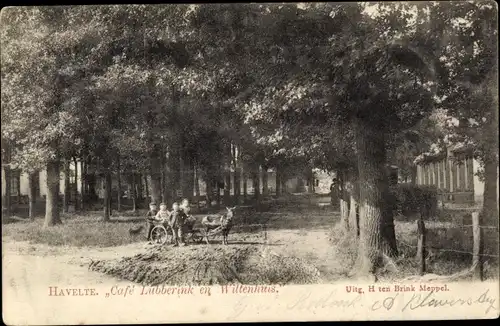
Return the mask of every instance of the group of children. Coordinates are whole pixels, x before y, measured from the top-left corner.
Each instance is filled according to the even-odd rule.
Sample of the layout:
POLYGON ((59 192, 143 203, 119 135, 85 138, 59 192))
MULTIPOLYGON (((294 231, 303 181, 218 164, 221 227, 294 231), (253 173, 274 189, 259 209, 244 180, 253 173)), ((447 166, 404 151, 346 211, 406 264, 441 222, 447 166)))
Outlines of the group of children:
POLYGON ((160 208, 158 211, 157 208, 156 203, 150 203, 148 212, 146 216, 146 220, 148 225, 147 239, 151 245, 151 231, 158 222, 164 223, 164 226, 171 229, 174 241, 174 246, 186 246, 184 235, 186 227, 193 223, 194 219, 189 213, 190 212, 190 208, 188 199, 183 199, 180 206, 176 201, 172 206, 172 211, 167 211, 167 205, 163 203, 160 204, 160 208))

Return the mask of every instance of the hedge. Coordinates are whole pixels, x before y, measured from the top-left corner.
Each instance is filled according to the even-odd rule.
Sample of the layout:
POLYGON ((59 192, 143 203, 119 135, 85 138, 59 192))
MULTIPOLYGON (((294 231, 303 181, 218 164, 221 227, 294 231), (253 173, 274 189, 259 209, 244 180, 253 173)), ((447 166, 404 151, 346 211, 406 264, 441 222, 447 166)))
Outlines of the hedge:
POLYGON ((397 213, 405 216, 409 216, 420 213, 422 214, 423 218, 428 218, 437 214, 438 191, 436 187, 430 186, 407 184, 397 184, 390 187, 390 190, 393 203, 394 203, 394 209, 397 213))

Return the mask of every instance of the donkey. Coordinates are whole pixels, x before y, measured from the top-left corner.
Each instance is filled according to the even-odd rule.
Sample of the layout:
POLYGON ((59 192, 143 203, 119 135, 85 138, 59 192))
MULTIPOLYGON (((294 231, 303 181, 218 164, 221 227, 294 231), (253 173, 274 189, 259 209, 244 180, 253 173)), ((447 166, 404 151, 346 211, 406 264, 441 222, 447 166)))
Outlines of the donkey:
POLYGON ((223 239, 221 244, 228 245, 228 235, 232 227, 232 220, 234 216, 234 211, 236 208, 236 206, 230 208, 226 207, 226 213, 217 216, 211 215, 213 216, 205 216, 202 221, 202 223, 205 227, 205 240, 207 244, 210 244, 208 237, 210 235, 215 235, 221 232, 223 239), (215 220, 218 216, 220 219, 218 223, 215 220))

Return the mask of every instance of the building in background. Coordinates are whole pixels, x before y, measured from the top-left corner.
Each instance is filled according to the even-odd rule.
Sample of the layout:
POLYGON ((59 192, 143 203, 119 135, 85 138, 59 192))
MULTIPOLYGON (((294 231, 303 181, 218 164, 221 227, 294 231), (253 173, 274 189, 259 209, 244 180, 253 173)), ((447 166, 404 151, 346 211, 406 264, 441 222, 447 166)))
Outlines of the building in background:
MULTIPOLYGON (((417 184, 433 186, 437 188, 441 194, 441 201, 460 204, 481 204, 483 200, 484 188, 484 182, 478 175, 480 168, 479 162, 473 157, 471 148, 463 145, 450 146, 444 151, 438 151, 419 156, 415 162, 417 165, 417 184)), ((497 186, 497 197, 498 195, 498 184, 497 186)))

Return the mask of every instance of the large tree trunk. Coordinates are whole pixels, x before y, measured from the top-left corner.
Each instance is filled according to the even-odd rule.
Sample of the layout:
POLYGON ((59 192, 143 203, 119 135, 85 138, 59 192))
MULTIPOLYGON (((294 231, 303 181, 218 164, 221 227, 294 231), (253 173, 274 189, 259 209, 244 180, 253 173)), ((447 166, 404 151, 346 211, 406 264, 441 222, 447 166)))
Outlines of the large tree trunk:
POLYGON ((36 179, 38 176, 38 171, 30 173, 29 172, 28 179, 28 185, 29 191, 28 195, 29 203, 29 218, 33 220, 35 215, 34 208, 36 201, 37 194, 36 183, 36 179))
POLYGON ((151 189, 151 200, 157 204, 158 204, 162 201, 161 194, 161 173, 162 167, 159 146, 154 146, 153 150, 150 157, 150 167, 151 189))
POLYGON ((111 209, 110 210, 111 202, 111 185, 112 187, 111 178, 111 170, 110 172, 107 168, 104 174, 104 182, 105 180, 104 189, 104 198, 103 202, 104 202, 103 216, 102 221, 106 222, 110 221, 111 209))
MULTIPOLYGON (((485 129, 487 139, 486 144, 487 145, 484 154, 484 174, 485 178, 484 187, 482 212, 479 216, 479 224, 499 227, 498 194, 498 162, 499 134, 498 125, 499 121, 498 100, 498 80, 496 77, 488 88, 488 92, 493 91, 492 96, 493 100, 491 104, 490 111, 491 116, 485 129)), ((482 245, 489 248, 495 248, 493 254, 498 256, 498 239, 492 243, 489 242, 492 237, 486 237, 485 241, 482 245)))
POLYGON ((60 218, 59 207, 59 188, 60 180, 59 161, 52 161, 46 164, 46 187, 47 191, 46 196, 46 207, 45 216, 44 227, 48 227, 56 225, 62 223, 60 218))
POLYGON ((64 193, 63 210, 66 214, 67 213, 69 209, 70 199, 70 195, 71 191, 70 186, 70 167, 69 160, 65 159, 64 162, 64 193))
POLYGON ((395 257, 397 253, 392 208, 388 202, 389 192, 389 186, 386 168, 386 152, 383 128, 372 122, 366 123, 358 119, 356 127, 356 141, 360 187, 360 242, 357 267, 360 274, 373 275, 383 264, 384 257, 395 257))

